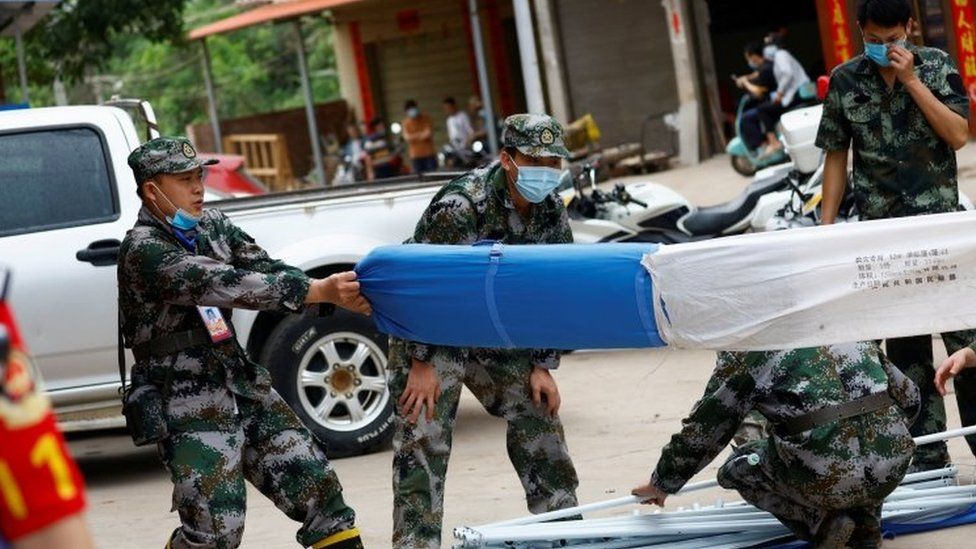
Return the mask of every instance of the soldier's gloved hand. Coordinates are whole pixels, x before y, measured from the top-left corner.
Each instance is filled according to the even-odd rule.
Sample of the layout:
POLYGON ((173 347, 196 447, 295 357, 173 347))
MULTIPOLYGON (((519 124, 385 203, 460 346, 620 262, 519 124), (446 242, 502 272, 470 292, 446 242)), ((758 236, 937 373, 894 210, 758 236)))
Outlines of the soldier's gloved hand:
POLYGON ((651 483, 647 483, 647 484, 634 488, 631 493, 639 498, 641 504, 654 504, 663 507, 665 501, 669 494, 661 490, 651 483))
POLYGON ((535 405, 541 408, 545 406, 546 412, 553 417, 557 414, 561 403, 561 398, 556 383, 549 370, 535 366, 530 376, 530 386, 532 393, 532 398, 535 405), (545 403, 542 402, 542 396, 545 396, 545 403))
POLYGON ((972 349, 968 347, 956 352, 945 360, 938 368, 935 375, 935 385, 940 394, 943 396, 947 395, 946 383, 950 378, 954 377, 962 370, 966 368, 976 367, 976 352, 972 349))
POLYGON ((366 315, 372 314, 371 304, 360 294, 360 284, 357 280, 356 272, 349 271, 331 275, 325 279, 317 279, 312 281, 306 301, 308 303, 319 303, 324 302, 333 303, 348 310, 366 315))
POLYGON ((419 418, 422 408, 427 407, 425 416, 428 422, 433 420, 435 407, 441 391, 435 368, 432 364, 413 359, 409 373, 406 387, 398 402, 402 413, 410 423, 415 424, 419 418))

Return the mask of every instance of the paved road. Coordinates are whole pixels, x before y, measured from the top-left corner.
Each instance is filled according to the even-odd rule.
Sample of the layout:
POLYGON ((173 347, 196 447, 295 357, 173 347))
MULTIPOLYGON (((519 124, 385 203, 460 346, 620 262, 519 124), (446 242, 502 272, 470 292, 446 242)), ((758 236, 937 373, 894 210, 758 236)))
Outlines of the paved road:
MULTIPOLYGON (((640 351, 574 353, 566 358, 557 375, 563 396, 563 418, 571 451, 581 477, 580 500, 593 502, 625 495, 631 487, 647 479, 659 451, 701 392, 714 362, 714 353, 697 351, 650 350, 640 351)), ((179 519, 170 511, 170 485, 165 472, 156 460, 153 449, 135 449, 120 432, 106 432, 72 437, 71 445, 89 481, 90 519, 99 547, 118 549, 161 546, 179 519)), ((525 510, 521 488, 505 454, 504 423, 488 416, 473 397, 466 393, 461 405, 446 490, 445 546, 449 546, 452 526, 473 525, 523 515, 525 510)), ((389 547, 391 520, 391 451, 334 462, 358 518, 369 547, 389 547)), ((697 167, 656 174, 653 179, 673 186, 697 204, 715 203, 733 197, 747 181, 732 173, 724 156, 697 167)), ((257 492, 251 489, 244 547, 278 548, 293 547, 296 525, 287 519, 257 492)), ((971 546, 976 526, 964 527, 902 538, 886 544, 890 548, 942 548, 971 546)), ((976 152, 971 144, 960 156, 963 189, 976 198, 976 152)), ((960 439, 951 443, 952 456, 973 479, 976 461, 960 439)), ((695 499, 709 503, 720 497, 736 499, 734 494, 717 490, 669 500, 669 506, 687 505, 695 499)), ((950 426, 960 425, 954 404, 950 404, 950 426)), ((703 471, 696 480, 714 478, 715 466, 703 471)))
MULTIPOLYGON (((593 502, 625 495, 629 489, 649 476, 659 451, 702 390, 714 362, 712 352, 656 350, 579 353, 568 356, 557 374, 564 400, 562 415, 570 447, 581 478, 580 497, 583 502, 593 502)), ((82 465, 89 482, 91 506, 89 517, 100 547, 133 548, 161 545, 169 531, 177 525, 176 513, 170 513, 170 485, 152 450, 133 449, 122 433, 105 433, 72 440, 71 446, 82 465)), ((461 406, 447 485, 445 525, 479 524, 526 514, 521 488, 505 455, 505 423, 487 415, 474 398, 466 394, 461 406)), ((391 521, 391 451, 334 462, 352 505, 357 509, 369 547, 388 547, 391 521)), ((295 525, 277 511, 271 503, 254 490, 249 490, 249 511, 243 547, 281 548, 294 546, 295 525)), ((976 525, 899 539, 885 546, 892 548, 961 547, 976 535, 976 525)), ((712 502, 717 498, 736 499, 734 494, 713 490, 668 501, 674 507, 695 501, 712 502)), ((961 441, 952 441, 952 455, 972 476, 976 463, 961 441)), ((714 478, 715 466, 703 471, 696 480, 714 478)), ((951 425, 958 425, 958 418, 953 409, 951 425)))

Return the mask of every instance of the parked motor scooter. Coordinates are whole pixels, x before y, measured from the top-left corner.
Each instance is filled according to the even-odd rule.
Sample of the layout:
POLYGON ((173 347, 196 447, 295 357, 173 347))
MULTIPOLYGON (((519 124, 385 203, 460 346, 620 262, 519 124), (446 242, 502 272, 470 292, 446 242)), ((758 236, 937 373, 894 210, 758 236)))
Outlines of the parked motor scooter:
POLYGON ((684 242, 693 240, 676 229, 675 221, 693 208, 686 198, 666 186, 648 182, 641 182, 628 185, 617 184, 610 192, 599 188, 596 183, 599 164, 592 162, 583 164, 577 170, 564 172, 558 192, 566 205, 575 241, 579 243, 612 242, 650 242, 671 243, 684 242))
MULTIPOLYGON (((560 187, 560 193, 568 207, 575 237, 578 242, 642 242, 679 243, 747 232, 756 232, 798 226, 807 226, 819 223, 824 154, 814 143, 824 107, 817 105, 784 113, 779 126, 782 141, 791 162, 760 170, 750 184, 734 199, 719 205, 696 208, 684 197, 667 186, 643 181, 626 185, 617 184, 611 191, 596 186, 597 165, 585 163, 578 172, 564 174, 560 187)), ((857 217, 852 198, 847 196, 837 217, 841 221, 855 221, 857 217)), ((972 203, 965 194, 960 193, 960 209, 973 209, 972 203)))
MULTIPOLYGON (((766 222, 764 227, 756 230, 772 231, 820 225, 822 220, 823 179, 821 169, 802 186, 791 185, 789 201, 766 222)), ((836 215, 835 223, 855 222, 859 221, 859 214, 854 199, 849 182, 836 215)), ((964 192, 959 191, 959 211, 973 211, 976 207, 971 200, 964 192)))
MULTIPOLYGON (((786 148, 764 155, 760 149, 751 149, 742 137, 741 125, 746 106, 750 104, 751 97, 747 93, 740 100, 737 110, 735 122, 735 135, 726 147, 726 151, 729 155, 732 167, 737 173, 747 177, 755 175, 758 170, 770 166, 787 162, 789 158, 786 148)), ((797 93, 797 98, 787 112, 791 112, 797 109, 809 107, 818 101, 816 84, 812 82, 801 87, 797 93)))
POLYGON ((781 121, 782 137, 791 162, 761 170, 741 194, 726 203, 697 209, 684 197, 668 187, 648 182, 619 185, 609 192, 596 187, 596 165, 584 165, 576 174, 565 174, 560 191, 569 208, 574 231, 579 241, 637 241, 671 243, 684 242, 765 229, 768 220, 776 215, 792 198, 792 187, 806 185, 809 180, 821 177, 822 151, 815 146, 814 142, 822 110, 821 105, 786 113, 781 121))
POLYGON ((779 133, 790 162, 758 171, 752 183, 737 197, 725 204, 697 209, 678 221, 679 229, 688 234, 699 235, 712 234, 717 236, 742 233, 748 231, 764 231, 770 219, 778 215, 793 197, 793 189, 819 185, 822 175, 824 154, 815 143, 823 109, 822 104, 786 112, 781 118, 779 125, 779 133))
POLYGON ((468 148, 457 148, 450 143, 445 143, 442 147, 441 151, 438 155, 439 164, 441 167, 453 170, 467 170, 476 168, 485 164, 488 159, 486 148, 484 144, 481 140, 475 140, 468 148))

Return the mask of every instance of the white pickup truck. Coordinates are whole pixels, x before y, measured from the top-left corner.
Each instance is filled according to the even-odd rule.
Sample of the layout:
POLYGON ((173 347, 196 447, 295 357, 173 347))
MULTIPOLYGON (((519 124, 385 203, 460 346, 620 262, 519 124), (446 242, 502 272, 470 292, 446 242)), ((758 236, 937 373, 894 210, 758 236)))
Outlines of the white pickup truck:
MULTIPOLYGON (((134 222, 140 205, 127 155, 142 142, 132 118, 123 109, 107 106, 78 106, 0 112, 0 263, 10 266, 14 276, 10 295, 28 344, 46 380, 47 390, 65 427, 77 430, 121 425, 116 362, 117 334, 116 258, 120 241, 134 222)), ((236 310, 233 318, 241 345, 272 372, 276 388, 306 423, 328 442, 332 455, 354 455, 381 448, 392 434, 392 407, 386 382, 386 340, 367 317, 341 312, 322 318, 311 315, 283 315, 236 310)), ((310 190, 211 202, 208 206, 222 209, 272 255, 317 277, 350 268, 376 246, 399 243, 411 234, 415 223, 446 176, 438 180, 416 178, 333 189, 310 190)))

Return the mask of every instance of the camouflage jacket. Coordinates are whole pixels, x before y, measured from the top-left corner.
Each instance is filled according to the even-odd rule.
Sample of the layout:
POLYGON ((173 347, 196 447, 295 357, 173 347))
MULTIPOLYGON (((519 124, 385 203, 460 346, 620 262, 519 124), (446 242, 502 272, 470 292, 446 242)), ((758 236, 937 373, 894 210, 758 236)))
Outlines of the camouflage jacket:
POLYGON ((771 453, 796 476, 815 475, 826 471, 842 475, 875 456, 891 457, 894 452, 910 455, 914 446, 908 431, 908 425, 918 412, 920 401, 918 388, 885 358, 875 342, 848 344, 770 352, 720 352, 715 369, 704 394, 663 451, 652 478, 654 484, 668 493, 677 492, 685 483, 713 460, 732 439, 742 420, 750 411, 757 410, 775 426, 785 421, 822 408, 886 390, 899 406, 829 423, 793 436, 773 434, 769 442, 771 453))
MULTIPOLYGON (((414 235, 408 242, 416 243, 469 245, 480 241, 491 240, 513 245, 571 243, 573 239, 566 209, 556 194, 547 197, 542 203, 533 205, 531 217, 524 221, 516 209, 508 188, 505 173, 498 161, 488 166, 477 169, 447 184, 437 193, 417 224, 414 235)), ((551 350, 520 351, 532 353, 532 364, 546 368, 557 368, 559 361, 559 352, 551 350)), ((409 345, 410 355, 426 363, 433 356, 435 346, 413 343, 409 345)), ((498 357, 509 351, 471 349, 475 355, 498 357)))
MULTIPOLYGON (((833 70, 815 145, 827 151, 846 151, 853 140, 853 162, 852 190, 862 219, 877 219, 956 211, 958 203, 957 168, 955 151, 938 136, 904 86, 897 79, 890 92, 876 65, 862 54, 833 70)), ((920 80, 937 98, 954 112, 968 119, 969 103, 961 78, 947 53, 934 48, 910 47, 915 55, 915 70, 920 80)))
MULTIPOLYGON (((119 301, 126 344, 131 347, 170 333, 204 328, 196 306, 219 306, 230 329, 232 308, 257 309, 288 313, 303 309, 310 281, 302 271, 270 258, 251 238, 218 210, 205 210, 196 232, 196 252, 190 252, 181 245, 168 225, 159 220, 143 207, 133 228, 127 234, 121 246, 118 268, 119 301)), ((171 403, 170 415, 182 415, 186 424, 176 427, 188 430, 206 422, 206 415, 200 407, 215 404, 207 401, 229 391, 245 397, 258 398, 265 396, 271 388, 271 378, 266 369, 248 360, 236 337, 218 344, 190 348, 169 357, 153 358, 134 366, 132 375, 134 384, 143 379, 166 385, 171 403)), ((219 407, 234 410, 233 399, 225 394, 219 407)))

